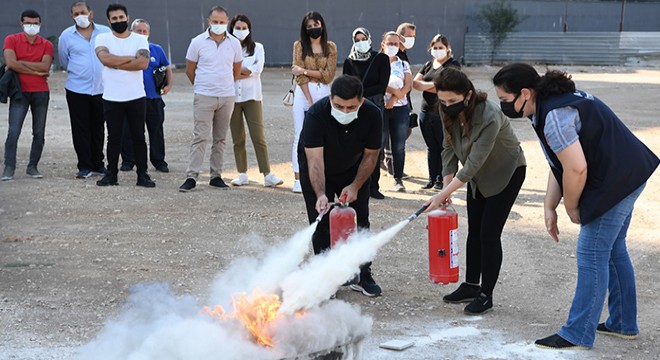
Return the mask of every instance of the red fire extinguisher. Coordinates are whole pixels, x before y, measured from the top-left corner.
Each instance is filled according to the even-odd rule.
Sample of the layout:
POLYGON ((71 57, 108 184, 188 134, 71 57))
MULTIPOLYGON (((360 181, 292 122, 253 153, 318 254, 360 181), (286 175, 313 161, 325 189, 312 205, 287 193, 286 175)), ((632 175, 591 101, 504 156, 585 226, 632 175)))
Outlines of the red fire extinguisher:
POLYGON ((329 223, 330 231, 331 247, 334 247, 338 241, 344 241, 353 233, 357 230, 357 219, 355 210, 349 206, 349 204, 346 200, 346 194, 339 199, 339 201, 330 212, 329 217, 330 215, 329 223))
POLYGON ((430 213, 428 217, 429 263, 429 275, 432 282, 445 284, 458 281, 459 268, 458 261, 459 257, 458 246, 458 215, 455 210, 443 206, 442 209, 430 213))

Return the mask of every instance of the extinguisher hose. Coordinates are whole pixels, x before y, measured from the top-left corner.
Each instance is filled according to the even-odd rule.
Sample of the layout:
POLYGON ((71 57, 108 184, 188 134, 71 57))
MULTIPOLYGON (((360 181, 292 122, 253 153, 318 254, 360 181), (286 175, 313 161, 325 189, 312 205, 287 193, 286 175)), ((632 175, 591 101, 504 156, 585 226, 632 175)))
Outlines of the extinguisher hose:
POLYGON ((409 222, 415 219, 429 207, 429 205, 424 205, 414 213, 410 215, 407 219, 409 222))

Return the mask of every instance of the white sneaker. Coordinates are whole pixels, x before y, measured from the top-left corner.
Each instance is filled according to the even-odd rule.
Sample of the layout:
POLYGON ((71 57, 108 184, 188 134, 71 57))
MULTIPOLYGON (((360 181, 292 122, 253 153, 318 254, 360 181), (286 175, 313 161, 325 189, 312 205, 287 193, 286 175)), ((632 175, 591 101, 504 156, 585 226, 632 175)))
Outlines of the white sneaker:
POLYGON ((248 175, 245 173, 241 173, 229 183, 231 183, 231 185, 236 186, 248 185, 249 184, 248 175))
POLYGON ((300 180, 295 180, 292 190, 292 192, 297 193, 302 193, 302 189, 301 187, 300 180))
POLYGON ((271 173, 270 173, 264 176, 264 186, 267 187, 272 187, 276 186, 281 185, 283 184, 283 180, 277 177, 271 173))

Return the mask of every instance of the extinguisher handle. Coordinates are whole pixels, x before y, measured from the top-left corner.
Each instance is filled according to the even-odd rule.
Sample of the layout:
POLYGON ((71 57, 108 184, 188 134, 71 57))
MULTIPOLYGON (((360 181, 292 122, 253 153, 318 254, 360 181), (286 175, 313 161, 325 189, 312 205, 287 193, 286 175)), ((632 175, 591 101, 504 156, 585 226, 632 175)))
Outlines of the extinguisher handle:
POLYGON ((442 206, 441 210, 447 210, 447 208, 451 209, 453 212, 457 212, 456 210, 451 203, 447 202, 446 202, 442 204, 442 206))
POLYGON ((429 205, 424 205, 414 213, 407 218, 408 221, 411 221, 415 219, 429 207, 429 205))
POLYGON ((339 204, 340 202, 342 206, 345 206, 349 204, 346 203, 347 195, 349 194, 346 194, 342 195, 339 199, 339 204))

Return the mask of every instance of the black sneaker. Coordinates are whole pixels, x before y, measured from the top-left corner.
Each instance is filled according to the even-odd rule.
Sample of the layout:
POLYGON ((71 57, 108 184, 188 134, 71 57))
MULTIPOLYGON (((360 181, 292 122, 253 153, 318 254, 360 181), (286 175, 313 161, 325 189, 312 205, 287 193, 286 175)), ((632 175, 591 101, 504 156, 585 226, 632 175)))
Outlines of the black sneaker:
POLYGON ((381 295, 382 291, 380 287, 376 283, 371 274, 371 270, 368 268, 360 272, 359 282, 356 284, 352 284, 348 286, 355 291, 362 292, 363 295, 370 297, 376 297, 381 295))
POLYGON ((193 190, 196 186, 196 180, 192 178, 187 178, 183 184, 179 187, 179 191, 182 192, 187 192, 193 190))
POLYGON ((119 170, 122 171, 131 171, 133 169, 134 165, 128 164, 123 162, 119 170))
POLYGON ((443 297, 443 301, 447 303, 460 303, 471 302, 480 295, 481 291, 480 286, 470 284, 462 282, 458 289, 451 293, 443 297))
POLYGON ((443 188, 443 182, 441 181, 436 181, 434 185, 433 186, 433 190, 437 191, 441 191, 443 188))
POLYGON ((355 285, 359 283, 360 281, 360 274, 356 274, 355 276, 343 284, 342 285, 342 286, 346 286, 355 285))
POLYGON ((385 199, 385 196, 378 190, 374 190, 370 192, 370 196, 371 198, 380 200, 385 199))
POLYGON ((107 172, 107 171, 106 167, 102 165, 102 166, 97 169, 94 171, 92 171, 92 176, 102 176, 106 174, 107 172))
POLYGON ((155 182, 153 181, 147 173, 142 173, 144 174, 138 174, 136 185, 137 186, 152 188, 156 186, 155 182))
POLYGON ((493 305, 492 296, 488 296, 482 293, 477 297, 469 304, 464 308, 464 313, 470 315, 478 315, 483 314, 491 310, 493 305))
POLYGON ((101 179, 96 182, 97 187, 98 186, 113 186, 118 185, 117 178, 117 176, 109 173, 106 173, 101 179))
POLYGON ((430 181, 426 184, 419 189, 425 190, 432 189, 434 186, 435 182, 431 180, 432 181, 430 181))
POLYGON ((216 177, 212 179, 211 179, 209 183, 210 186, 212 186, 220 188, 228 188, 228 185, 223 181, 221 177, 216 177))
POLYGON ((637 338, 639 334, 633 334, 629 335, 616 332, 613 331, 608 329, 605 325, 605 323, 601 323, 599 324, 598 324, 596 332, 602 334, 614 336, 624 339, 629 340, 633 340, 637 338))
POLYGON ((93 175, 91 171, 87 169, 80 169, 76 174, 75 178, 76 177, 78 179, 83 179, 91 177, 93 175))
POLYGON ((546 349, 565 350, 588 350, 588 348, 576 345, 564 339, 558 335, 556 334, 540 339, 535 341, 536 346, 540 348, 546 349))
POLYGON ((169 169, 167 164, 162 164, 158 166, 157 165, 156 169, 158 172, 169 173, 169 169))

